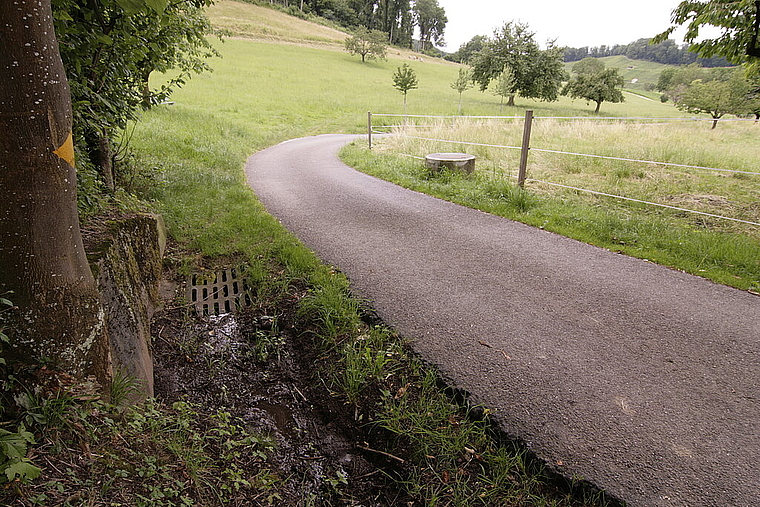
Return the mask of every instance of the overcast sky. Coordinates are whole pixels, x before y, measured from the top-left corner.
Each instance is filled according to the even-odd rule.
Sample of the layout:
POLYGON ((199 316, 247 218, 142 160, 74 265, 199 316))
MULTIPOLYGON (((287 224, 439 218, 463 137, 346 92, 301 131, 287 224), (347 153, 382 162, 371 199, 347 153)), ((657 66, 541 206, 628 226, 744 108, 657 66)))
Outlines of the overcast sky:
POLYGON ((575 47, 626 44, 640 38, 651 37, 669 27, 670 15, 681 0, 639 0, 633 1, 607 0, 438 0, 439 5, 444 8, 448 19, 445 32, 446 49, 452 52, 476 35, 492 35, 494 29, 509 21, 520 21, 527 24, 535 34, 535 40, 543 46, 546 39, 556 39, 559 46, 575 47))

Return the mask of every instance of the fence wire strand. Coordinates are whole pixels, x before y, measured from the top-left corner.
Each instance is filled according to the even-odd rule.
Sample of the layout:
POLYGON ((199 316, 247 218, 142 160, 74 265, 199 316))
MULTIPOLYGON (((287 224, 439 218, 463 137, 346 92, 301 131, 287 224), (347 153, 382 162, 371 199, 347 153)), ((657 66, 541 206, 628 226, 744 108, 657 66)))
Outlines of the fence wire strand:
MULTIPOLYGON (((531 178, 527 178, 526 181, 549 185, 586 193, 654 206, 684 212, 751 225, 760 226, 760 223, 726 216, 628 197, 541 180, 531 178)), ((530 147, 530 151, 610 160, 703 170, 754 175, 760 175, 758 172, 736 170, 636 159, 580 153, 530 147)), ((594 117, 535 117, 533 119, 599 120, 615 120, 619 121, 632 120, 703 121, 716 121, 713 119, 681 118, 652 118, 632 117, 628 118, 594 117)), ((395 134, 401 137, 426 141, 474 146, 522 150, 522 146, 512 146, 422 137, 403 134, 395 134)), ((470 116, 466 117, 458 116, 411 115, 395 114, 372 114, 376 116, 430 118, 465 118, 488 119, 523 119, 523 117, 483 116, 470 116)), ((425 158, 403 153, 399 155, 420 160, 425 160, 425 158)), ((717 120, 720 121, 756 121, 752 120, 736 119, 738 120, 717 120)), ((377 128, 390 128, 399 126, 384 125, 377 128)), ((371 131, 380 135, 386 132, 371 131)), ((510 173, 509 178, 517 178, 510 173)), ((408 127, 403 124, 399 127, 408 127)), ((652 125, 647 123, 643 125, 652 125)))
POLYGON ((753 175, 760 175, 760 173, 756 172, 745 171, 729 169, 716 168, 683 164, 635 159, 589 154, 569 152, 548 149, 534 148, 529 148, 531 151, 569 155, 594 158, 630 162, 650 164, 686 168, 715 171, 746 174, 753 175))
POLYGON ((498 148, 517 149, 522 149, 521 147, 517 146, 494 145, 492 144, 478 143, 463 141, 446 140, 440 139, 419 137, 417 136, 402 135, 402 137, 414 139, 449 143, 467 145, 477 146, 498 148))
MULTIPOLYGON (((656 165, 712 171, 743 174, 760 176, 760 172, 745 171, 733 169, 728 169, 709 167, 675 163, 618 157, 580 153, 557 150, 530 147, 529 151, 559 154, 601 159, 656 165)), ((395 134, 406 138, 446 143, 508 149, 522 149, 522 146, 514 146, 480 143, 432 138, 428 138, 403 134, 395 134)), ((384 132, 377 132, 373 131, 373 133, 386 133, 384 132)))
POLYGON ((612 194, 567 185, 529 178, 525 181, 540 183, 588 193, 603 196, 640 203, 686 212, 722 219, 738 222, 751 225, 760 226, 760 223, 720 215, 684 208, 658 203, 612 194))
MULTIPOLYGON (((554 116, 533 116, 534 120, 556 119, 561 120, 596 121, 657 121, 680 122, 757 122, 758 120, 750 118, 698 118, 692 117, 688 118, 678 117, 580 117, 554 116)), ((516 119, 523 120, 524 116, 474 116, 446 115, 420 115, 389 113, 372 113, 373 116, 412 118, 469 119, 516 119)), ((643 123, 645 126, 649 123, 643 123)))

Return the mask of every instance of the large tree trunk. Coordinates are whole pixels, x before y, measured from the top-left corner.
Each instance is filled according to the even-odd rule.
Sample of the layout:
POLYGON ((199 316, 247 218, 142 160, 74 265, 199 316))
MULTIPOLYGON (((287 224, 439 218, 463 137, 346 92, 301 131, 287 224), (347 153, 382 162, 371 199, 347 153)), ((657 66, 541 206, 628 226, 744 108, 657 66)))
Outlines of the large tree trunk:
POLYGON ((0 293, 15 303, 19 309, 1 314, 11 343, 4 346, 4 355, 30 361, 48 360, 55 366, 75 375, 94 374, 101 382, 109 378, 110 362, 103 314, 96 285, 83 250, 76 205, 76 187, 70 94, 54 32, 50 0, 0 1, 0 73, 0 203, 0 293))
POLYGON ((507 102, 508 107, 514 107, 515 105, 515 94, 510 94, 508 98, 508 104, 507 102))

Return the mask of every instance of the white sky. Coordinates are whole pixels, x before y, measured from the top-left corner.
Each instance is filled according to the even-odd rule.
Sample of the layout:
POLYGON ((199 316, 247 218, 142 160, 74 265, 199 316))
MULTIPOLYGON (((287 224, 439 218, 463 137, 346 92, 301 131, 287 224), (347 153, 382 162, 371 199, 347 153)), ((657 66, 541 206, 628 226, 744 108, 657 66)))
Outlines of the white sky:
POLYGON ((492 36, 494 29, 509 21, 519 21, 528 24, 531 31, 535 32, 535 40, 543 47, 546 40, 555 38, 559 46, 575 47, 626 44, 640 38, 652 37, 669 27, 670 15, 681 0, 636 0, 632 1, 606 0, 438 0, 439 5, 443 7, 448 19, 445 32, 446 50, 452 52, 476 35, 492 36))

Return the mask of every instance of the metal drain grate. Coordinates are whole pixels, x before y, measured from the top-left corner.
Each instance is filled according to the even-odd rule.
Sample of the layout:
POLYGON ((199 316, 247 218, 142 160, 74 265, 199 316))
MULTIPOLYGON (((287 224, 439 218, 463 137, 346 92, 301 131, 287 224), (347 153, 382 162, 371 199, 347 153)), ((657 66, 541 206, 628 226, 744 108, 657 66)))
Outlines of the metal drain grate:
POLYGON ((241 307, 251 305, 251 299, 248 293, 249 286, 244 279, 240 277, 241 268, 229 268, 216 273, 212 282, 208 277, 193 273, 189 279, 187 286, 187 298, 195 307, 197 312, 205 316, 212 315, 219 315, 235 311, 241 307))

